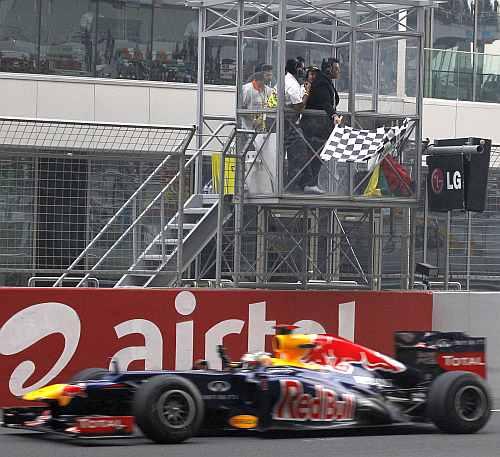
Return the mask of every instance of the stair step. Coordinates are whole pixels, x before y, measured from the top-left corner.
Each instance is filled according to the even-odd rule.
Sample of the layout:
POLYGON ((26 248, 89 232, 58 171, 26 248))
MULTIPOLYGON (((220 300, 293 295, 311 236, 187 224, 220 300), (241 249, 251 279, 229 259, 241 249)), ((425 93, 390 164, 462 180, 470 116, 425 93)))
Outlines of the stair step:
POLYGON ((153 271, 150 273, 141 273, 130 271, 131 272, 127 272, 124 276, 138 277, 149 277, 155 272, 153 271))
POLYGON ((184 214, 206 214, 209 210, 209 208, 203 207, 194 207, 190 208, 185 208, 184 210, 184 214))
POLYGON ((171 254, 166 254, 164 258, 161 254, 149 254, 143 256, 143 260, 148 261, 163 261, 164 259, 167 260, 173 255, 171 254))
POLYGON ((203 194, 202 198, 203 202, 203 204, 209 204, 211 205, 219 201, 219 195, 217 194, 203 194))
MULTIPOLYGON (((176 245, 178 244, 178 240, 177 238, 173 239, 169 238, 167 238, 163 240, 165 245, 176 245)), ((155 244, 162 244, 162 242, 161 238, 159 238, 155 240, 155 244)))
MULTIPOLYGON (((190 230, 194 228, 197 224, 195 223, 184 223, 183 225, 183 229, 186 230, 190 230)), ((170 229, 178 229, 179 225, 179 224, 174 223, 172 224, 167 224, 167 228, 170 229)))

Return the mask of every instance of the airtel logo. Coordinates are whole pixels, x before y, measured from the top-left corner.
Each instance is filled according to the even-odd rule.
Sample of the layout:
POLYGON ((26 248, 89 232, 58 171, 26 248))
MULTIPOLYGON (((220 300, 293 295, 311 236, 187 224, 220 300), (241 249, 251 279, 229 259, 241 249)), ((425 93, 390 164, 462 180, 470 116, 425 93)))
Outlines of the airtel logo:
MULTIPOLYGON (((64 345, 56 361, 45 370, 40 378, 32 382, 31 378, 37 368, 33 360, 21 360, 10 373, 4 373, 4 379, 8 381, 9 390, 13 395, 18 396, 47 385, 63 371, 75 356, 77 349, 84 352, 86 347, 78 347, 81 342, 81 335, 84 331, 80 316, 70 305, 57 302, 45 302, 29 306, 10 316, 0 328, 0 355, 11 356, 20 354, 50 335, 61 334, 64 340, 64 345)), ((195 342, 195 321, 188 317, 194 312, 198 305, 194 292, 184 290, 177 293, 172 304, 180 321, 174 323, 172 347, 165 342, 164 329, 154 321, 138 317, 123 321, 111 327, 118 340, 130 335, 140 335, 145 343, 141 345, 123 347, 115 352, 102 354, 109 360, 116 359, 121 370, 127 370, 130 364, 138 360, 144 361, 145 370, 159 370, 163 368, 164 353, 167 349, 175 355, 174 364, 176 370, 192 369, 195 342)), ((221 362, 217 352, 217 345, 221 344, 227 335, 240 335, 245 326, 247 331, 247 352, 264 351, 266 335, 274 335, 275 320, 268 319, 266 301, 248 303, 245 319, 225 319, 203 330, 202 338, 205 358, 212 369, 221 369, 221 362)), ((349 339, 354 339, 354 318, 355 302, 339 303, 339 334, 349 339)), ((324 327, 317 321, 305 319, 290 323, 300 326, 305 333, 325 333, 324 327)))

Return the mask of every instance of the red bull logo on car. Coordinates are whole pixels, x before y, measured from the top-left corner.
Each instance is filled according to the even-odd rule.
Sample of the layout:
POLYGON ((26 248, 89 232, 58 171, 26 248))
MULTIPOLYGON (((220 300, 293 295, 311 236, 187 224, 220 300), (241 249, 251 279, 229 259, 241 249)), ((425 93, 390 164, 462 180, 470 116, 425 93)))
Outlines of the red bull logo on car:
POLYGON ((334 391, 319 385, 315 385, 315 394, 313 395, 304 392, 303 384, 299 381, 295 380, 280 380, 280 397, 273 410, 273 418, 277 420, 320 421, 348 421, 354 419, 356 405, 356 401, 354 396, 350 394, 342 394, 341 396, 334 391))
POLYGON ((352 364, 359 364, 371 371, 378 370, 395 373, 403 372, 407 369, 405 365, 390 357, 342 338, 326 335, 317 335, 314 341, 315 346, 306 357, 306 361, 330 366, 336 370, 348 373, 353 371, 352 364))

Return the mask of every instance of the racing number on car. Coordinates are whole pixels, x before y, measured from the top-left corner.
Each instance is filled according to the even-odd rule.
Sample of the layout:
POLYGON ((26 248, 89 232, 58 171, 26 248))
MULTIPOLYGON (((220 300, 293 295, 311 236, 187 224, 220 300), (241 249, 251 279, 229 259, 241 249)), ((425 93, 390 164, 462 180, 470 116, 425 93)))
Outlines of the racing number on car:
POLYGON ((304 393, 304 389, 302 383, 296 380, 280 380, 280 397, 273 410, 273 419, 279 420, 316 421, 346 421, 354 419, 356 404, 356 400, 353 395, 345 393, 341 396, 334 391, 319 385, 315 385, 315 395, 304 393))

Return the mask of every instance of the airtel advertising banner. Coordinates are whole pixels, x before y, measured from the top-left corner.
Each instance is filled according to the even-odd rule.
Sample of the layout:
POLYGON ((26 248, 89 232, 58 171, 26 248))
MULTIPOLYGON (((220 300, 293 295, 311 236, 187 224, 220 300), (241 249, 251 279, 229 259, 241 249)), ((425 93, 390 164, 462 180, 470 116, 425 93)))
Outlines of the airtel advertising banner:
POLYGON ((393 354, 393 332, 400 330, 429 330, 432 325, 432 294, 423 292, 292 291, 177 289, 153 290, 129 289, 5 288, 1 290, 0 323, 0 406, 21 404, 15 397, 50 383, 62 382, 81 369, 89 367, 108 367, 112 358, 118 360, 121 369, 189 369, 195 359, 206 358, 214 369, 220 366, 215 347, 223 342, 234 360, 247 351, 270 350, 270 336, 274 334, 275 323, 289 323, 301 326, 305 332, 339 334, 384 353, 393 354))

